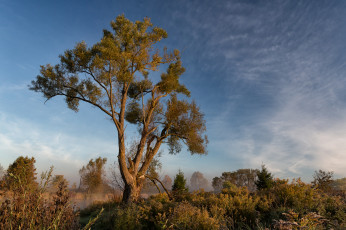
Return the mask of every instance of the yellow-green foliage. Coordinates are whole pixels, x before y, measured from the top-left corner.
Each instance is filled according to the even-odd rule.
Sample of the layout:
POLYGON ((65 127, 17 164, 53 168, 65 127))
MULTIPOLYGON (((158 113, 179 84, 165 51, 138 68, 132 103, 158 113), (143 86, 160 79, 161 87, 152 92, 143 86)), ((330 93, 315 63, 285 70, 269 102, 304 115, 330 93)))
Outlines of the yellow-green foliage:
POLYGON ((142 206, 131 204, 131 205, 124 207, 119 207, 114 210, 114 216, 113 229, 122 229, 131 230, 142 229, 143 227, 142 222, 141 224, 143 218, 145 218, 144 213, 145 211, 142 206))
POLYGON ((198 208, 194 206, 186 201, 184 201, 179 204, 172 210, 170 210, 168 218, 168 225, 173 227, 176 229, 207 229, 219 229, 218 221, 211 217, 208 212, 205 208, 198 208))
POLYGON ((277 179, 274 186, 267 192, 273 201, 273 207, 294 208, 299 214, 305 213, 309 210, 316 211, 320 203, 318 202, 321 198, 320 194, 309 185, 304 183, 299 179, 295 179, 290 183, 288 183, 288 180, 281 180, 277 179))
POLYGON ((207 192, 197 192, 184 194, 177 200, 170 200, 166 194, 161 194, 150 198, 129 206, 125 206, 118 204, 113 204, 113 208, 109 209, 110 214, 105 216, 99 220, 100 225, 98 229, 218 229, 272 229, 276 226, 276 229, 299 229, 303 228, 310 229, 323 229, 327 228, 342 229, 345 227, 345 215, 346 208, 345 201, 341 197, 328 195, 297 179, 289 183, 288 180, 275 180, 272 188, 259 191, 255 193, 250 193, 246 187, 240 188, 230 184, 226 184, 220 194, 216 194, 207 192))

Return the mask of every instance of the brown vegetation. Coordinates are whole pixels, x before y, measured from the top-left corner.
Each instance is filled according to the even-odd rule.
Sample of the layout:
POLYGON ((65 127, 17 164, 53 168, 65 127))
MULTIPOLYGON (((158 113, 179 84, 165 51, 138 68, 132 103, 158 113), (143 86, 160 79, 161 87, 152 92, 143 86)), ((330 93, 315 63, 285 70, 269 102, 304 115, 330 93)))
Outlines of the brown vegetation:
MULTIPOLYGON (((63 181, 59 184, 56 192, 51 199, 45 199, 44 194, 50 182, 52 172, 52 168, 49 172, 42 175, 42 183, 38 186, 28 186, 19 180, 15 181, 16 187, 11 187, 6 194, 6 200, 1 203, 0 210, 0 229, 79 229, 79 223, 78 214, 70 204, 69 193, 67 189, 67 185, 63 181)), ((13 178, 17 179, 18 177, 13 178)))

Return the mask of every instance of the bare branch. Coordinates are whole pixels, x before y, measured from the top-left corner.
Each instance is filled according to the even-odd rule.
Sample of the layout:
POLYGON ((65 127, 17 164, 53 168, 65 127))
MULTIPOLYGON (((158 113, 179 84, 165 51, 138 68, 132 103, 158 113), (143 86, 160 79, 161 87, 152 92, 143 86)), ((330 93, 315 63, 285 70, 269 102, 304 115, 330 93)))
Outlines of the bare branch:
MULTIPOLYGON (((155 180, 159 182, 169 197, 170 200, 173 200, 173 198, 162 182, 157 178, 154 178, 147 175, 144 176, 146 177, 152 181, 156 186, 157 187, 156 183, 154 181, 155 180)), ((160 193, 162 192, 158 189, 160 192, 160 193)))

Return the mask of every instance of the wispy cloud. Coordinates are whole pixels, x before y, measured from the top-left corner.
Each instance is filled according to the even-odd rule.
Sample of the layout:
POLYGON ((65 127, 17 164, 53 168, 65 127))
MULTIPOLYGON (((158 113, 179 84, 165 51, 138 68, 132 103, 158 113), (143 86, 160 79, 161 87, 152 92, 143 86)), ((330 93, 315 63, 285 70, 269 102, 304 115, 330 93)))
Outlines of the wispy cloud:
MULTIPOLYGON (((339 176, 345 176, 346 141, 346 28, 343 23, 346 19, 346 3, 341 1, 224 1, 192 0, 186 1, 157 2, 144 4, 140 11, 130 3, 123 4, 124 8, 116 10, 136 19, 146 16, 152 17, 154 24, 167 29, 169 36, 164 45, 182 50, 182 60, 187 70, 182 79, 205 112, 210 143, 208 156, 198 161, 194 158, 187 158, 186 152, 179 156, 167 157, 163 161, 168 172, 175 173, 179 165, 191 171, 206 168, 210 174, 247 167, 259 167, 263 161, 278 177, 310 175, 317 169, 334 170, 339 176)), ((62 112, 67 110, 62 101, 57 100, 43 108, 35 105, 43 102, 22 91, 26 88, 27 76, 34 76, 38 70, 32 67, 46 62, 47 58, 54 61, 59 52, 73 44, 86 34, 90 34, 92 23, 85 27, 80 24, 71 24, 72 36, 66 37, 62 32, 67 29, 62 26, 66 15, 52 15, 50 23, 43 23, 47 11, 34 8, 38 11, 24 11, 23 16, 7 19, 0 26, 8 32, 4 41, 11 41, 2 59, 7 64, 3 74, 7 81, 0 86, 0 104, 4 108, 0 117, 0 152, 3 164, 11 163, 19 154, 36 156, 41 169, 52 163, 71 167, 66 172, 77 172, 80 166, 99 153, 114 152, 116 146, 112 140, 105 138, 108 132, 114 134, 108 124, 95 122, 103 115, 92 113, 89 107, 82 112, 85 116, 72 119, 72 115, 62 112), (37 29, 49 28, 37 38, 33 32, 37 29), (78 123, 80 129, 71 134, 73 123, 78 123), (24 35, 19 37, 13 32, 17 27, 24 35), (52 50, 48 56, 42 41, 52 50), (97 134, 86 136, 93 129, 97 134), (22 37, 32 45, 27 46, 22 37)), ((96 20, 104 22, 106 12, 94 11, 96 20)), ((6 12, 15 12, 17 7, 3 3, 6 12)), ((92 32, 89 39, 97 41, 99 37, 92 32)), ((114 9, 109 9, 107 16, 114 13, 114 9)), ((52 7, 48 4, 43 9, 52 7)))
POLYGON ((195 26, 202 30, 208 25, 211 44, 205 46, 206 53, 211 51, 214 56, 224 56, 223 62, 217 65, 222 67, 226 76, 221 80, 229 83, 228 101, 224 101, 223 108, 217 116, 210 118, 209 122, 210 132, 214 137, 210 144, 233 160, 252 167, 257 167, 263 162, 279 176, 299 176, 317 169, 332 170, 339 176, 346 176, 346 140, 346 77, 346 59, 345 55, 346 45, 342 42, 346 37, 346 32, 338 17, 344 13, 337 5, 327 4, 321 7, 321 3, 289 2, 273 2, 259 6, 250 4, 229 4, 227 10, 221 11, 214 18, 210 13, 207 24, 203 19, 187 18, 195 26))
POLYGON ((116 147, 114 142, 109 142, 97 137, 91 138, 85 135, 73 136, 67 133, 57 132, 48 128, 43 128, 42 125, 35 124, 34 122, 13 116, 10 117, 0 112, 0 147, 1 163, 5 168, 16 159, 20 155, 35 157, 37 163, 36 165, 39 170, 47 170, 52 164, 56 168, 55 173, 65 174, 71 179, 75 180, 78 176, 78 170, 92 158, 100 156, 105 157, 113 157, 116 147))

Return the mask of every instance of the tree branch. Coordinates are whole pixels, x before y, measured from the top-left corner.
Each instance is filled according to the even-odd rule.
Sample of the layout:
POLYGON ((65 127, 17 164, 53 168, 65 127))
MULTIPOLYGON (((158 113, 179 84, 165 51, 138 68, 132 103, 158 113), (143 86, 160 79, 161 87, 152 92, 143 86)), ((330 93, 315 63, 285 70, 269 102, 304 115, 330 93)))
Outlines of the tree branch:
POLYGON ((113 96, 112 91, 113 93, 111 78, 110 74, 111 68, 111 66, 109 66, 109 78, 110 90, 110 94, 106 88, 105 86, 105 90, 106 90, 109 100, 109 103, 111 108, 112 116, 112 118, 116 125, 119 130, 120 128, 119 121, 115 118, 115 114, 119 115, 115 110, 113 106, 113 96))
MULTIPOLYGON (((58 95, 76 99, 86 102, 95 106, 96 107, 97 107, 111 117, 112 117, 111 113, 110 113, 105 109, 101 106, 87 99, 77 91, 76 92, 81 95, 81 97, 75 96, 70 96, 65 93, 61 92, 60 92, 53 96, 48 99, 50 99, 55 96, 59 96, 58 95)), ((73 87, 72 89, 74 89, 73 87)))
MULTIPOLYGON (((173 198, 162 182, 157 178, 151 177, 147 175, 144 176, 146 177, 152 181, 156 186, 157 187, 156 183, 154 181, 155 180, 159 182, 169 197, 170 200, 174 199, 173 198)), ((160 193, 162 192, 158 189, 160 193)))

